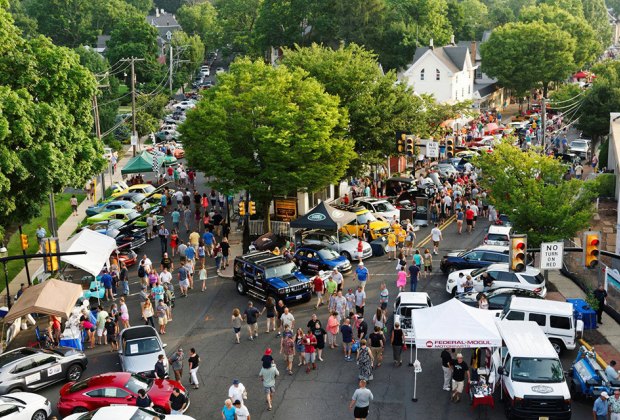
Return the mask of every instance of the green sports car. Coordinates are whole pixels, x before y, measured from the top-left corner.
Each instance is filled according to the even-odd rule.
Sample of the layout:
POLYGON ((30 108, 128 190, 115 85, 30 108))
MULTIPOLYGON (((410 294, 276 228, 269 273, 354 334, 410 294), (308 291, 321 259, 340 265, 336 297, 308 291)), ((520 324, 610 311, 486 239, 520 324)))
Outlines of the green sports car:
MULTIPOLYGON (((135 219, 141 219, 134 222, 135 226, 140 227, 146 227, 146 214, 142 213, 142 214, 133 209, 118 209, 113 211, 100 213, 96 215, 87 218, 85 223, 89 225, 109 220, 121 220, 125 222, 129 222, 135 219)), ((164 222, 164 218, 161 216, 155 216, 156 220, 155 225, 157 225, 164 222)))

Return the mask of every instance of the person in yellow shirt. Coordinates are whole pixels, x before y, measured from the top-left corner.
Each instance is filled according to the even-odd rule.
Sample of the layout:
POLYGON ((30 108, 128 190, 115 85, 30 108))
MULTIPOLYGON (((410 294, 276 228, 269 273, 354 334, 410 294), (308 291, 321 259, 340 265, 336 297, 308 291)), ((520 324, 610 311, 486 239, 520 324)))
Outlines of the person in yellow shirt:
POLYGON ((387 236, 387 244, 386 248, 385 248, 390 260, 392 260, 396 258, 396 251, 397 237, 394 231, 390 231, 387 236))
POLYGON ((403 250, 406 238, 406 234, 405 230, 401 228, 401 229, 398 230, 397 235, 397 240, 398 242, 397 247, 399 250, 403 250))

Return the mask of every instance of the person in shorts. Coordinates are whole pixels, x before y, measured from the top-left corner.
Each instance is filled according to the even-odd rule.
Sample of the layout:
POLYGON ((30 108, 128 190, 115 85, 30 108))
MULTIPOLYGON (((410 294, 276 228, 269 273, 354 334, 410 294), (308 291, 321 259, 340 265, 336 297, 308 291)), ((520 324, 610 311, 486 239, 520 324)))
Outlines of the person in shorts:
POLYGON ((457 353, 456 360, 452 360, 450 365, 452 372, 452 391, 453 391, 451 399, 454 402, 459 402, 461 398, 461 395, 464 389, 465 381, 466 377, 468 382, 471 380, 468 366, 466 362, 464 362, 462 353, 457 353))
POLYGON ((271 411, 272 409, 272 403, 273 397, 275 393, 275 378, 280 375, 274 363, 268 368, 262 367, 259 373, 259 378, 261 379, 263 386, 267 404, 268 404, 268 410, 271 411))
POLYGON ((104 326, 107 336, 107 340, 111 347, 111 351, 113 352, 118 350, 118 346, 116 336, 116 325, 112 318, 109 315, 106 319, 105 326, 104 326))
POLYGON ((287 367, 286 369, 288 374, 293 375, 292 368, 295 355, 295 341, 290 330, 290 326, 285 324, 285 332, 281 340, 281 344, 280 353, 283 354, 285 362, 287 367))
POLYGON ((351 354, 352 345, 353 341, 353 330, 350 324, 351 324, 350 319, 346 318, 343 324, 340 328, 340 331, 342 335, 343 347, 344 356, 346 361, 352 361, 351 354))
POLYGON ((254 337, 258 337, 258 316, 260 315, 260 311, 256 308, 254 306, 252 301, 249 301, 247 309, 244 311, 243 318, 247 323, 249 334, 249 340, 253 341, 254 337))
POLYGON ((368 415, 370 402, 373 400, 373 395, 371 391, 366 387, 366 382, 363 378, 359 382, 359 387, 354 393, 351 401, 349 407, 353 412, 355 419, 359 419, 363 420, 367 418, 368 415))

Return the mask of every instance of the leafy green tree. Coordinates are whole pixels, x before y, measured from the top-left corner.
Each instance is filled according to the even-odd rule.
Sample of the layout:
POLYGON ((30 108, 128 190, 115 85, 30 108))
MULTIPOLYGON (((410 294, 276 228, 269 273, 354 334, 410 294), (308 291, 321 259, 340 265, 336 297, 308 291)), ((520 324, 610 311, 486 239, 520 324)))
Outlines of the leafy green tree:
POLYGON ((487 5, 488 9, 488 19, 489 27, 485 29, 491 29, 517 20, 516 14, 511 8, 507 0, 496 0, 488 3, 487 5))
POLYGON ((599 42, 605 47, 610 46, 612 31, 609 21, 605 0, 582 0, 584 16, 587 22, 589 22, 596 33, 599 42))
POLYGON ((55 44, 71 47, 76 47, 82 44, 92 44, 95 40, 98 33, 92 19, 93 9, 93 2, 89 0, 25 0, 24 5, 28 14, 37 21, 39 31, 43 34, 51 38, 55 44))
POLYGON ((29 39, 23 39, 8 13, 8 1, 0 0, 0 90, 0 194, 3 198, 0 202, 0 226, 5 228, 16 221, 25 222, 39 213, 40 206, 46 199, 48 193, 61 191, 67 186, 82 186, 87 179, 103 167, 102 151, 101 146, 91 134, 93 122, 91 101, 96 89, 96 81, 89 71, 80 64, 78 55, 66 48, 54 46, 50 40, 41 36, 29 39))
POLYGON ((162 9, 168 13, 176 13, 176 11, 186 3, 191 3, 185 0, 155 0, 154 3, 156 7, 162 9))
POLYGON ((618 16, 620 15, 620 0, 606 0, 605 2, 607 6, 613 9, 613 10, 612 14, 617 17, 618 16))
POLYGON ((560 240, 575 237, 580 230, 588 227, 594 211, 592 200, 595 196, 594 189, 588 183, 575 179, 568 181, 562 179, 568 167, 555 158, 543 155, 538 150, 530 149, 526 153, 506 142, 497 146, 492 153, 485 154, 476 159, 475 163, 482 171, 481 185, 490 192, 490 201, 502 214, 507 214, 513 224, 515 231, 528 235, 529 246, 537 247, 543 242, 560 240))
POLYGON ((110 63, 115 63, 122 59, 133 57, 143 59, 145 61, 136 62, 135 67, 138 82, 147 82, 155 80, 159 81, 159 77, 158 68, 161 67, 157 62, 159 51, 157 43, 157 30, 151 25, 146 20, 143 16, 136 14, 130 14, 122 19, 115 27, 112 32, 110 40, 107 42, 106 55, 110 63))
POLYGON ((316 191, 341 179, 353 155, 353 141, 346 139, 347 115, 339 106, 338 98, 326 93, 320 83, 309 77, 302 69, 290 69, 285 66, 273 67, 262 62, 239 59, 232 64, 228 73, 221 75, 217 86, 208 91, 180 128, 189 164, 213 178, 211 185, 225 192, 248 190, 265 220, 265 227, 269 230, 269 206, 274 196, 288 194, 299 190, 316 191))
POLYGON ((154 7, 154 5, 153 0, 123 0, 126 2, 137 10, 145 15, 147 15, 154 7))
POLYGON ((225 50, 226 54, 233 52, 242 54, 251 52, 255 26, 259 15, 261 0, 214 0, 213 3, 217 11, 221 27, 222 36, 221 39, 222 45, 226 46, 225 50), (226 45, 230 44, 230 48, 226 45))
POLYGON ((307 33, 311 28, 310 2, 302 0, 263 0, 260 9, 255 30, 255 42, 259 51, 265 51, 270 47, 277 47, 292 46, 296 44, 304 45, 304 40, 308 38, 307 33), (304 18, 307 23, 305 27, 303 26, 304 18))
POLYGON ((582 0, 538 0, 539 4, 543 5, 544 4, 556 7, 562 10, 566 11, 572 15, 579 18, 584 18, 584 12, 583 7, 582 0))
POLYGON ((569 34, 553 24, 547 24, 540 22, 522 23, 511 23, 495 29, 487 42, 483 43, 480 48, 482 59, 483 71, 491 77, 497 78, 500 84, 521 93, 538 86, 542 87, 546 97, 550 82, 565 80, 575 68, 574 61, 575 41, 569 34))
POLYGON ((396 77, 393 72, 383 73, 378 64, 376 55, 355 44, 340 47, 336 50, 314 44, 308 48, 296 48, 292 50, 285 50, 283 63, 289 66, 301 68, 324 85, 327 92, 340 98, 342 107, 346 109, 350 118, 349 129, 350 136, 355 140, 355 149, 358 154, 357 159, 352 162, 351 171, 357 172, 364 163, 372 163, 383 162, 384 156, 394 152, 394 132, 409 129, 419 132, 425 117, 423 111, 423 101, 404 86, 396 83, 396 77))
POLYGON ((454 35, 457 40, 463 40, 462 35, 465 31, 466 22, 465 11, 463 6, 461 2, 457 0, 449 0, 447 3, 447 16, 450 22, 454 35))
POLYGON ((11 14, 14 21, 14 25, 22 31, 23 36, 27 38, 35 36, 38 34, 37 27, 37 22, 35 19, 28 15, 21 0, 9 0, 9 11, 11 14))
POLYGON ((484 30, 488 29, 488 10, 485 4, 478 0, 462 0, 460 4, 464 12, 464 25, 461 33, 454 35, 460 40, 468 40, 468 41, 481 39, 484 30))
POLYGON ((585 64, 590 63, 601 53, 603 49, 594 31, 587 20, 574 16, 567 11, 561 9, 556 6, 552 6, 545 4, 529 7, 522 9, 519 21, 526 22, 538 21, 546 23, 554 24, 571 35, 575 42, 576 48, 573 56, 575 65, 575 68, 582 68, 585 64))
POLYGON ((594 66, 592 70, 597 76, 590 88, 586 90, 580 110, 580 117, 577 124, 578 128, 588 135, 596 139, 605 136, 609 133, 609 118, 610 112, 617 112, 620 107, 620 62, 613 60, 608 60, 594 66))
POLYGON ((203 43, 207 48, 212 49, 220 45, 221 33, 220 21, 218 19, 216 8, 209 2, 193 4, 184 4, 177 12, 177 20, 185 32, 191 35, 199 35, 203 43))
POLYGON ((417 46, 428 45, 432 38, 436 46, 448 44, 453 33, 451 24, 447 17, 448 9, 448 3, 444 0, 388 0, 390 8, 402 16, 403 21, 406 25, 410 34, 416 41, 417 46))
POLYGON ((182 31, 177 31, 173 33, 172 39, 173 51, 179 51, 178 58, 180 62, 174 74, 176 86, 180 86, 187 82, 200 67, 204 61, 205 51, 205 46, 198 35, 194 35, 190 36, 182 31))

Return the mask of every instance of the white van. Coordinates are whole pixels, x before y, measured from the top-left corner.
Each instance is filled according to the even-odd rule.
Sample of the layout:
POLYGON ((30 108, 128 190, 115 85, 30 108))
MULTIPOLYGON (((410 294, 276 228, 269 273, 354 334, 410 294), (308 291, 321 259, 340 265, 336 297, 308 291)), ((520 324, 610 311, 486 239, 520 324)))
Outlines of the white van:
POLYGON ((414 334, 412 324, 412 320, 415 310, 432 307, 432 303, 429 295, 425 292, 400 292, 396 298, 394 304, 394 324, 398 322, 403 330, 405 343, 410 344, 414 342, 414 334))
POLYGON ((483 240, 483 244, 488 245, 506 246, 510 246, 510 238, 512 231, 512 227, 506 226, 490 225, 488 231, 483 240))
POLYGON ((492 359, 496 382, 501 388, 501 397, 505 406, 507 418, 532 419, 571 419, 571 398, 569 388, 566 382, 562 364, 555 350, 541 329, 536 323, 529 321, 497 321, 497 327, 503 339, 503 346, 494 352, 492 359))
POLYGON ((572 350, 576 348, 576 339, 583 331, 583 321, 574 319, 573 311, 573 307, 572 303, 512 296, 508 300, 500 317, 502 320, 521 321, 533 321, 537 323, 546 335, 556 351, 559 355, 565 349, 572 350))

